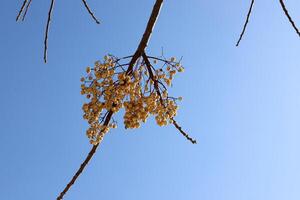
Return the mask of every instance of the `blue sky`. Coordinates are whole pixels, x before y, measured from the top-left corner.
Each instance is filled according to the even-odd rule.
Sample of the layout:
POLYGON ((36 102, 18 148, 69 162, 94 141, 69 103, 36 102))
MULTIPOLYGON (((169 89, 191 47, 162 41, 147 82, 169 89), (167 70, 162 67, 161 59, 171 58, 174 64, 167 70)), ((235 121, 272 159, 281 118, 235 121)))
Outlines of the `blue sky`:
MULTIPOLYGON (((198 139, 198 145, 192 145, 171 126, 160 128, 151 119, 138 130, 126 130, 121 126, 107 135, 90 164, 64 199, 76 200, 110 199, 147 200, 153 199, 194 200, 298 200, 300 196, 300 160, 299 156, 300 126, 300 61, 299 57, 300 41, 281 10, 279 2, 268 0, 256 2, 246 34, 238 49, 235 44, 241 30, 250 1, 231 0, 227 1, 176 1, 165 2, 147 50, 149 55, 160 55, 162 46, 166 56, 182 56, 186 72, 177 76, 171 91, 174 96, 184 96, 177 119, 190 135, 198 139)), ((22 2, 4 1, 1 7, 0 50, 1 60, 0 75, 0 110, 1 141, 0 150, 0 199, 13 200, 55 199, 83 160, 91 147, 85 135, 87 124, 82 118, 81 104, 86 100, 80 95, 80 78, 84 73, 85 67, 109 53, 119 56, 132 55, 141 37, 152 8, 153 0, 100 1, 88 0, 89 4, 101 21, 100 25, 95 24, 85 10, 80 0, 74 1, 56 1, 50 32, 48 65, 43 64, 42 56, 44 27, 50 2, 33 1, 24 24, 13 21, 22 2)), ((296 0, 290 0, 285 2, 295 21, 300 25, 300 3, 296 0)), ((121 116, 116 118, 122 124, 121 116)))

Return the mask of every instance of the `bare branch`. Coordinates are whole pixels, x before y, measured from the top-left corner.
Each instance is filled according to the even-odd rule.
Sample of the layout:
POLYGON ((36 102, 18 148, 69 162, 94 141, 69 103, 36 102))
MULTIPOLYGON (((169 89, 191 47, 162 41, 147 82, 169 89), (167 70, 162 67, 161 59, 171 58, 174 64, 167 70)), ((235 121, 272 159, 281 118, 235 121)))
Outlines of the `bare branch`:
POLYGON ((63 199, 63 197, 75 182, 76 180, 83 171, 86 166, 95 153, 99 145, 98 143, 97 145, 93 145, 93 146, 89 153, 88 154, 88 155, 84 161, 80 166, 80 167, 72 178, 71 180, 60 194, 57 198, 57 200, 59 200, 63 199))
POLYGON ((100 25, 100 22, 95 16, 91 10, 89 6, 86 1, 87 0, 83 0, 81 1, 85 4, 84 5, 88 12, 98 25, 99 23, 100 25))
POLYGON ((163 0, 157 0, 154 6, 146 28, 142 38, 137 49, 137 51, 143 52, 147 46, 148 43, 154 27, 156 22, 159 15, 160 10, 162 6, 163 0))
POLYGON ((198 143, 197 142, 196 140, 192 138, 186 133, 185 133, 175 120, 176 119, 172 118, 174 126, 178 129, 180 133, 184 136, 190 141, 194 144, 198 143))
MULTIPOLYGON (((91 149, 83 163, 80 166, 80 167, 70 181, 66 186, 64 189, 57 198, 57 200, 61 200, 75 182, 89 162, 95 153, 100 143, 97 143, 99 144, 93 145, 92 149, 91 149)), ((112 111, 109 111, 108 114, 107 114, 103 125, 106 126, 108 125, 112 117, 113 113, 112 111)))
POLYGON ((159 15, 159 13, 163 3, 163 0, 156 0, 155 4, 153 7, 152 12, 149 19, 144 33, 142 38, 134 55, 131 61, 126 73, 129 74, 132 72, 133 65, 134 65, 137 60, 142 54, 147 46, 148 43, 152 32, 156 22, 159 15))
POLYGON ((51 2, 48 14, 47 23, 45 32, 44 45, 44 62, 47 63, 47 56, 48 40, 48 35, 50 24, 52 14, 53 10, 53 8, 55 0, 51 0, 51 2))
POLYGON ((22 17, 22 21, 24 21, 25 18, 28 10, 31 4, 32 0, 30 0, 27 5, 25 9, 24 13, 22 17))
POLYGON ((284 0, 279 0, 279 1, 284 12, 292 26, 300 38, 300 33, 298 28, 296 26, 293 20, 289 14, 287 9, 283 1, 284 0))
POLYGON ((242 39, 244 34, 249 21, 249 20, 252 10, 254 4, 254 0, 252 0, 251 3, 250 8, 249 8, 245 23, 244 24, 243 29, 238 40, 236 44, 236 46, 239 46, 239 44, 242 39))
POLYGON ((16 21, 18 21, 20 16, 21 16, 21 12, 22 13, 25 6, 27 2, 27 0, 24 0, 22 5, 16 18, 16 21))

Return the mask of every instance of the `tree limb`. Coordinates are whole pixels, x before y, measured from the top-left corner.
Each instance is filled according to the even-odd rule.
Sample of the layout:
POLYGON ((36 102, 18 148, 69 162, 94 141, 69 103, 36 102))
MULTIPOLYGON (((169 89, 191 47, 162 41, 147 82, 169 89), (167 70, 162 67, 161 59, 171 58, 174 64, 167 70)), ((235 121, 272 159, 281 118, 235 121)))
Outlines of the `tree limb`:
POLYGON ((100 25, 100 22, 95 16, 91 10, 89 6, 86 1, 87 0, 83 0, 81 1, 85 4, 84 5, 88 12, 98 25, 99 23, 100 25))
POLYGON ((187 133, 182 130, 182 127, 179 126, 177 122, 174 118, 172 118, 173 122, 173 124, 179 131, 179 132, 191 142, 194 144, 198 143, 197 142, 196 140, 190 137, 187 133))
POLYGON ((25 6, 27 2, 27 0, 24 0, 22 5, 16 18, 16 21, 18 21, 21 15, 21 13, 22 13, 25 6))
POLYGON ((238 40, 236 44, 236 46, 239 46, 239 44, 242 39, 244 34, 249 21, 249 20, 252 10, 254 3, 255 0, 252 0, 251 3, 250 8, 249 8, 245 23, 244 24, 243 29, 238 40))
MULTIPOLYGON (((158 17, 161 6, 162 6, 163 0, 156 0, 156 2, 154 6, 146 28, 142 38, 136 51, 134 55, 127 58, 131 57, 131 59, 126 73, 128 74, 132 72, 132 69, 138 58, 142 56, 146 56, 147 61, 149 62, 148 65, 150 64, 149 60, 144 52, 150 38, 153 28, 158 17)), ((67 185, 57 198, 57 200, 61 200, 75 182, 89 162, 95 153, 100 143, 99 143, 95 145, 94 145, 81 165, 75 174, 67 185)), ((189 137, 173 119, 172 119, 176 128, 188 139, 193 143, 196 143, 196 141, 189 137)), ((109 111, 105 118, 103 125, 106 126, 108 125, 112 117, 113 113, 112 111, 109 111)), ((52 8, 50 10, 47 24, 49 24, 51 17, 52 8)), ((157 81, 155 85, 157 89, 159 94, 160 94, 160 90, 159 92, 157 81)), ((46 28, 46 34, 48 33, 47 29, 49 28, 46 28)), ((45 47, 47 43, 48 42, 45 42, 45 47)), ((53 5, 54 4, 51 4, 51 8, 53 5)), ((153 75, 152 73, 152 77, 153 79, 153 75)), ((53 3, 54 0, 52 0, 53 3)), ((45 41, 47 41, 46 38, 45 41)))
MULTIPOLYGON (((75 182, 89 162, 95 153, 100 143, 93 145, 92 149, 91 149, 83 163, 80 166, 80 167, 70 181, 66 186, 64 189, 57 198, 57 200, 61 200, 75 182)), ((106 126, 108 125, 112 117, 113 113, 112 111, 109 111, 106 117, 103 125, 106 126)))
POLYGON ((300 34, 299 30, 293 20, 289 14, 287 9, 283 1, 284 0, 279 0, 279 1, 284 12, 292 26, 300 38, 300 34))
POLYGON ((28 10, 31 4, 32 0, 30 0, 27 5, 25 9, 24 13, 22 17, 22 21, 24 21, 25 18, 28 10))
MULTIPOLYGON (((159 11, 161 7, 163 0, 157 0, 154 6, 149 20, 144 34, 138 47, 135 54, 132 56, 128 69, 133 67, 133 66, 137 60, 142 54, 147 45, 155 23, 158 17, 159 11)), ((75 182, 82 172, 95 153, 99 145, 99 142, 97 145, 93 145, 93 146, 83 163, 80 166, 80 167, 67 185, 57 198, 57 200, 61 200, 63 197, 75 182)), ((106 117, 104 124, 104 125, 108 125, 113 113, 111 110, 106 117)), ((52 8, 50 8, 48 20, 47 24, 49 24, 49 17, 51 20, 51 14, 52 8)), ((48 42, 45 42, 45 48, 47 43, 48 42)), ((49 28, 46 28, 46 35, 47 33, 47 29, 49 28)), ((51 7, 53 6, 51 3, 51 7)), ((46 38, 45 41, 47 41, 46 38)), ((47 48, 44 49, 47 50, 47 48)))
POLYGON ((132 71, 133 66, 139 57, 143 55, 142 54, 147 46, 148 43, 159 14, 161 8, 163 3, 163 0, 156 0, 155 4, 154 5, 149 19, 145 30, 141 40, 136 51, 135 52, 127 70, 126 74, 130 74, 132 71))
POLYGON ((47 21, 45 33, 44 44, 44 62, 47 63, 47 57, 48 41, 48 36, 50 24, 52 14, 53 10, 53 8, 55 0, 51 0, 50 8, 49 9, 47 21))
MULTIPOLYGON (((156 92, 159 97, 161 105, 165 107, 166 107, 163 101, 163 99, 158 85, 158 81, 154 78, 154 75, 151 68, 151 64, 145 52, 144 51, 142 55, 144 60, 149 73, 149 77, 153 80, 154 84, 154 88, 156 92)), ((185 131, 183 131, 182 127, 179 126, 176 120, 173 117, 169 119, 173 120, 172 121, 172 123, 179 132, 187 139, 194 144, 196 144, 197 143, 195 139, 191 138, 185 131)))

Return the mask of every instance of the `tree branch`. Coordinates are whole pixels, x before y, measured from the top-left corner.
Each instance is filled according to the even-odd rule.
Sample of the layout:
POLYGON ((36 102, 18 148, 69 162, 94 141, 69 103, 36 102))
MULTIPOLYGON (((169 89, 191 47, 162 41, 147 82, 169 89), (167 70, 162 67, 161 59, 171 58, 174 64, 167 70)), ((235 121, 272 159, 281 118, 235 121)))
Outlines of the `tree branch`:
POLYGON ((24 21, 25 18, 28 10, 31 4, 32 0, 30 0, 27 5, 25 9, 24 13, 22 17, 22 21, 24 21))
POLYGON ((198 143, 197 142, 196 140, 190 137, 187 133, 182 130, 182 127, 179 126, 177 122, 176 122, 174 118, 172 118, 173 121, 173 125, 178 129, 181 134, 194 144, 198 143))
POLYGON ((293 20, 289 14, 287 9, 283 1, 284 0, 279 0, 279 1, 284 12, 292 26, 300 38, 300 34, 299 30, 295 24, 293 20))
MULTIPOLYGON (((157 0, 154 6, 149 20, 145 31, 138 47, 134 55, 132 56, 128 69, 132 68, 135 63, 140 56, 141 56, 144 51, 146 47, 152 32, 154 26, 159 14, 160 9, 162 5, 163 0, 157 0)), ((75 182, 80 175, 83 171, 86 166, 95 153, 99 145, 99 142, 97 145, 93 145, 93 146, 88 155, 75 174, 65 188, 60 194, 57 198, 57 200, 61 200, 63 197, 75 182)), ((106 117, 104 124, 104 125, 108 125, 113 113, 111 110, 106 117)), ((49 18, 52 19, 50 18, 52 17, 48 17, 48 21, 47 25, 50 22, 49 18)), ((51 12, 49 12, 49 16, 51 16, 51 12)), ((128 70, 127 70, 127 72, 132 72, 128 70)), ((46 32, 47 34, 47 30, 46 28, 46 32)))
POLYGON ((159 15, 159 13, 163 3, 163 0, 156 0, 155 4, 154 5, 149 19, 145 30, 141 40, 135 53, 130 63, 126 73, 129 74, 132 72, 132 69, 135 63, 140 56, 142 56, 142 54, 145 50, 149 41, 151 35, 156 22, 159 15))
POLYGON ((47 21, 45 33, 44 44, 44 62, 47 63, 47 56, 48 40, 48 35, 50 24, 52 14, 53 10, 53 8, 55 0, 51 0, 50 8, 49 9, 47 21))
POLYGON ((88 5, 86 1, 87 0, 83 0, 81 1, 85 4, 84 5, 88 12, 98 25, 99 23, 100 25, 100 22, 95 16, 88 5))
POLYGON ((16 18, 16 21, 18 21, 20 16, 21 16, 21 12, 22 13, 25 6, 27 2, 27 0, 24 0, 22 5, 20 9, 16 18))
POLYGON ((242 39, 244 34, 249 21, 249 20, 252 10, 254 4, 254 0, 252 0, 251 3, 250 8, 249 8, 245 23, 244 24, 243 29, 238 40, 236 44, 236 46, 239 46, 239 44, 242 39))
MULTIPOLYGON (((145 52, 144 51, 142 55, 146 65, 147 69, 149 73, 149 77, 153 80, 154 84, 154 88, 156 92, 159 97, 161 105, 165 107, 166 107, 163 101, 163 99, 158 85, 158 81, 154 78, 154 75, 151 68, 151 64, 145 52)), ((173 120, 172 121, 172 123, 179 132, 187 139, 194 144, 198 143, 185 132, 183 131, 182 127, 180 127, 173 117, 169 119, 173 120)))
MULTIPOLYGON (((57 200, 61 200, 75 182, 89 162, 95 153, 100 143, 93 145, 92 149, 91 149, 83 163, 80 166, 80 167, 70 181, 66 186, 64 189, 57 198, 57 200)), ((109 111, 106 117, 103 125, 106 126, 108 125, 112 117, 113 113, 112 111, 109 111)))
MULTIPOLYGON (((151 65, 144 51, 147 46, 149 40, 154 26, 159 14, 159 12, 163 2, 163 0, 156 0, 156 2, 154 6, 150 17, 146 28, 142 38, 136 51, 134 55, 133 56, 125 57, 126 58, 132 57, 131 58, 126 74, 132 73, 132 69, 138 58, 142 56, 147 59, 144 61, 151 65)), ((61 200, 75 182, 89 162, 95 153, 100 143, 96 144, 98 145, 93 145, 92 149, 91 149, 86 158, 80 166, 76 173, 75 174, 67 185, 57 198, 57 200, 61 200)), ((175 126, 183 135, 193 143, 196 143, 196 141, 189 137, 181 128, 176 122, 174 119, 172 119, 175 126)), ((46 31, 45 46, 45 50, 47 50, 46 46, 47 42, 48 24, 50 23, 53 4, 52 2, 51 7, 51 8, 50 8, 46 31)), ((103 125, 106 126, 108 125, 112 117, 113 113, 112 111, 109 111, 105 118, 103 125)), ((159 95, 160 93, 157 82, 156 80, 155 85, 156 89, 159 95)), ((150 66, 150 70, 152 74, 152 78, 153 78, 153 74, 150 66)), ((163 103, 162 100, 161 98, 161 103, 163 103)), ((54 0, 52 0, 53 3, 54 0)))

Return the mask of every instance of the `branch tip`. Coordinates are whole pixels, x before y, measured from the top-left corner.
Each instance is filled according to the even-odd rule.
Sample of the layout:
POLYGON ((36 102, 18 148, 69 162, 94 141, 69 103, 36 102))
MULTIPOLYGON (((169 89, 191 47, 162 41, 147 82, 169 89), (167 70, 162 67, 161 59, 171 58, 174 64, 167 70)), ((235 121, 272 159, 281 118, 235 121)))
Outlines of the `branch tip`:
POLYGON ((47 21, 45 33, 44 44, 44 62, 47 63, 47 57, 48 41, 48 36, 49 30, 51 19, 52 14, 55 0, 51 0, 51 3, 49 9, 47 21))
POLYGON ((24 13, 22 17, 22 21, 24 21, 25 18, 28 10, 31 4, 32 0, 30 0, 27 5, 25 9, 24 13))
POLYGON ((197 141, 191 137, 184 131, 183 132, 182 127, 180 127, 176 120, 174 118, 172 119, 173 121, 173 125, 174 125, 176 129, 178 129, 181 134, 185 137, 186 137, 187 141, 188 140, 193 144, 197 144, 197 141))
POLYGON ((27 2, 27 0, 24 0, 22 5, 20 9, 16 18, 16 21, 18 21, 21 15, 21 13, 22 13, 25 6, 27 2))
POLYGON ((248 12, 245 23, 244 24, 243 29, 238 40, 236 44, 236 47, 238 47, 240 42, 241 42, 242 39, 247 27, 249 20, 252 10, 254 3, 255 0, 251 0, 251 4, 249 9, 248 12))
POLYGON ((292 26, 300 38, 300 33, 298 28, 297 27, 295 23, 289 14, 287 9, 283 1, 284 0, 279 0, 279 1, 284 12, 292 26))
POLYGON ((83 3, 88 12, 97 24, 100 24, 100 21, 96 18, 94 14, 91 10, 89 6, 86 1, 87 0, 82 0, 83 3))

